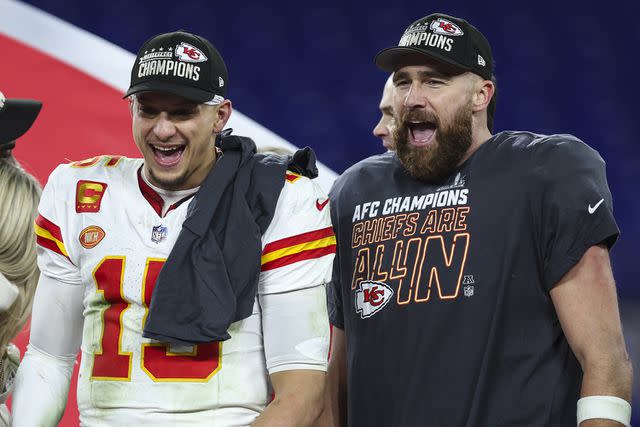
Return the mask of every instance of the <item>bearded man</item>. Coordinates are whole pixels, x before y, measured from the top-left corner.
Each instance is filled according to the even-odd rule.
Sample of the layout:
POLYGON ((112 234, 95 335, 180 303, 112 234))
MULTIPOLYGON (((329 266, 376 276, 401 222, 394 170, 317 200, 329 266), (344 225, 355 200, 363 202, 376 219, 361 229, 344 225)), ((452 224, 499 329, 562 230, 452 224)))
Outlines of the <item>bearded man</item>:
POLYGON ((395 151, 368 158, 350 168, 336 181, 330 196, 333 226, 338 242, 330 298, 330 321, 334 325, 325 416, 327 424, 355 426, 571 426, 583 426, 628 425, 631 411, 631 366, 622 334, 609 252, 619 233, 613 216, 611 195, 607 185, 604 160, 595 151, 572 135, 543 135, 519 131, 492 133, 496 91, 490 42, 465 20, 438 13, 421 18, 406 29, 398 45, 381 51, 375 56, 378 67, 393 74, 393 108, 397 124, 394 134, 395 151))

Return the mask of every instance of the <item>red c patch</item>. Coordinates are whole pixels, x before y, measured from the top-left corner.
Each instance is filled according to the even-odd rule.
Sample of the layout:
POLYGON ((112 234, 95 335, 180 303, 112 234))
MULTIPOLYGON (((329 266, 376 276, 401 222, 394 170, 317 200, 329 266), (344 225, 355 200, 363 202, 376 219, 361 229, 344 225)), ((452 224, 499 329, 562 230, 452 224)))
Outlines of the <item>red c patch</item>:
POLYGON ((82 246, 87 249, 91 249, 100 243, 106 234, 102 228, 98 226, 93 225, 87 227, 81 232, 79 236, 79 240, 82 246))
POLYGON ((99 212, 102 198, 107 187, 106 183, 97 182, 93 181, 81 180, 77 182, 76 195, 76 213, 94 213, 99 212))

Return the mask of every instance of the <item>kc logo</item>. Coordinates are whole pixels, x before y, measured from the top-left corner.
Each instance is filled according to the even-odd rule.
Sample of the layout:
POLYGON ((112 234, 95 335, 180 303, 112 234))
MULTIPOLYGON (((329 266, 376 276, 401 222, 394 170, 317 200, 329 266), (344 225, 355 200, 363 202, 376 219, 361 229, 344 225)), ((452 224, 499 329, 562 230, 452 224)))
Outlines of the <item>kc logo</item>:
POLYGON ((368 303, 375 307, 381 305, 384 301, 384 291, 376 286, 372 287, 374 288, 368 289, 364 289, 364 303, 368 303))
POLYGON ((434 33, 439 34, 451 36, 459 36, 464 34, 461 28, 454 23, 443 18, 439 18, 431 23, 430 28, 434 33))
POLYGON ((203 62, 208 59, 202 51, 196 47, 191 45, 183 42, 176 46, 175 50, 175 54, 178 58, 180 60, 184 62, 193 62, 191 63, 203 62))
POLYGON ((355 293, 355 306, 356 310, 360 315, 362 319, 364 319, 372 316, 383 308, 390 300, 394 293, 392 289, 384 283, 373 281, 362 281, 355 293))
POLYGON ((455 30, 452 24, 450 23, 439 22, 439 26, 444 32, 450 33, 455 32, 455 30))

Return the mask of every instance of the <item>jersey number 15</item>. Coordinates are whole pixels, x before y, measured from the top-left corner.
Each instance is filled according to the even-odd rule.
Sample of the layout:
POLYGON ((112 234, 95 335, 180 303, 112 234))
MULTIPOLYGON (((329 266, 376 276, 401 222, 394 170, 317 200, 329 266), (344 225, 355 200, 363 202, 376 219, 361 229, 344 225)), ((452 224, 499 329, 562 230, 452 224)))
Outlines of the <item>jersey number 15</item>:
MULTIPOLYGON (((92 380, 130 381, 131 377, 132 361, 132 353, 122 351, 123 315, 131 304, 125 299, 123 289, 125 265, 125 257, 104 257, 93 272, 98 291, 103 294, 105 301, 110 305, 102 312, 103 326, 101 340, 101 351, 95 353, 92 371, 92 380)), ((172 353, 166 343, 141 343, 140 360, 141 369, 152 379, 157 382, 168 382, 175 381, 198 382, 208 381, 220 369, 220 342, 195 345, 191 353, 172 353)), ((140 330, 143 329, 156 280, 165 259, 147 258, 141 289, 141 297, 145 310, 140 330)))

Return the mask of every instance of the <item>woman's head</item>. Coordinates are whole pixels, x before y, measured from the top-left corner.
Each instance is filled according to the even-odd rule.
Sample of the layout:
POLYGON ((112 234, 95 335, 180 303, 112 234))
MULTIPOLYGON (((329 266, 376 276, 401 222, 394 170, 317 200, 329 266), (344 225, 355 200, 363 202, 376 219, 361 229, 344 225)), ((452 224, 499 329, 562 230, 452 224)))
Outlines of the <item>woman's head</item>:
MULTIPOLYGON (((31 311, 31 306, 39 274, 36 262, 36 246, 34 230, 34 221, 37 214, 37 208, 41 192, 41 187, 37 180, 23 169, 13 157, 0 157, 0 273, 16 288, 1 294, 6 298, 12 298, 11 294, 17 289, 17 295, 14 302, 5 310, 0 310, 0 350, 3 354, 7 344, 21 330, 31 311)), ((0 304, 4 306, 9 304, 0 304)))

